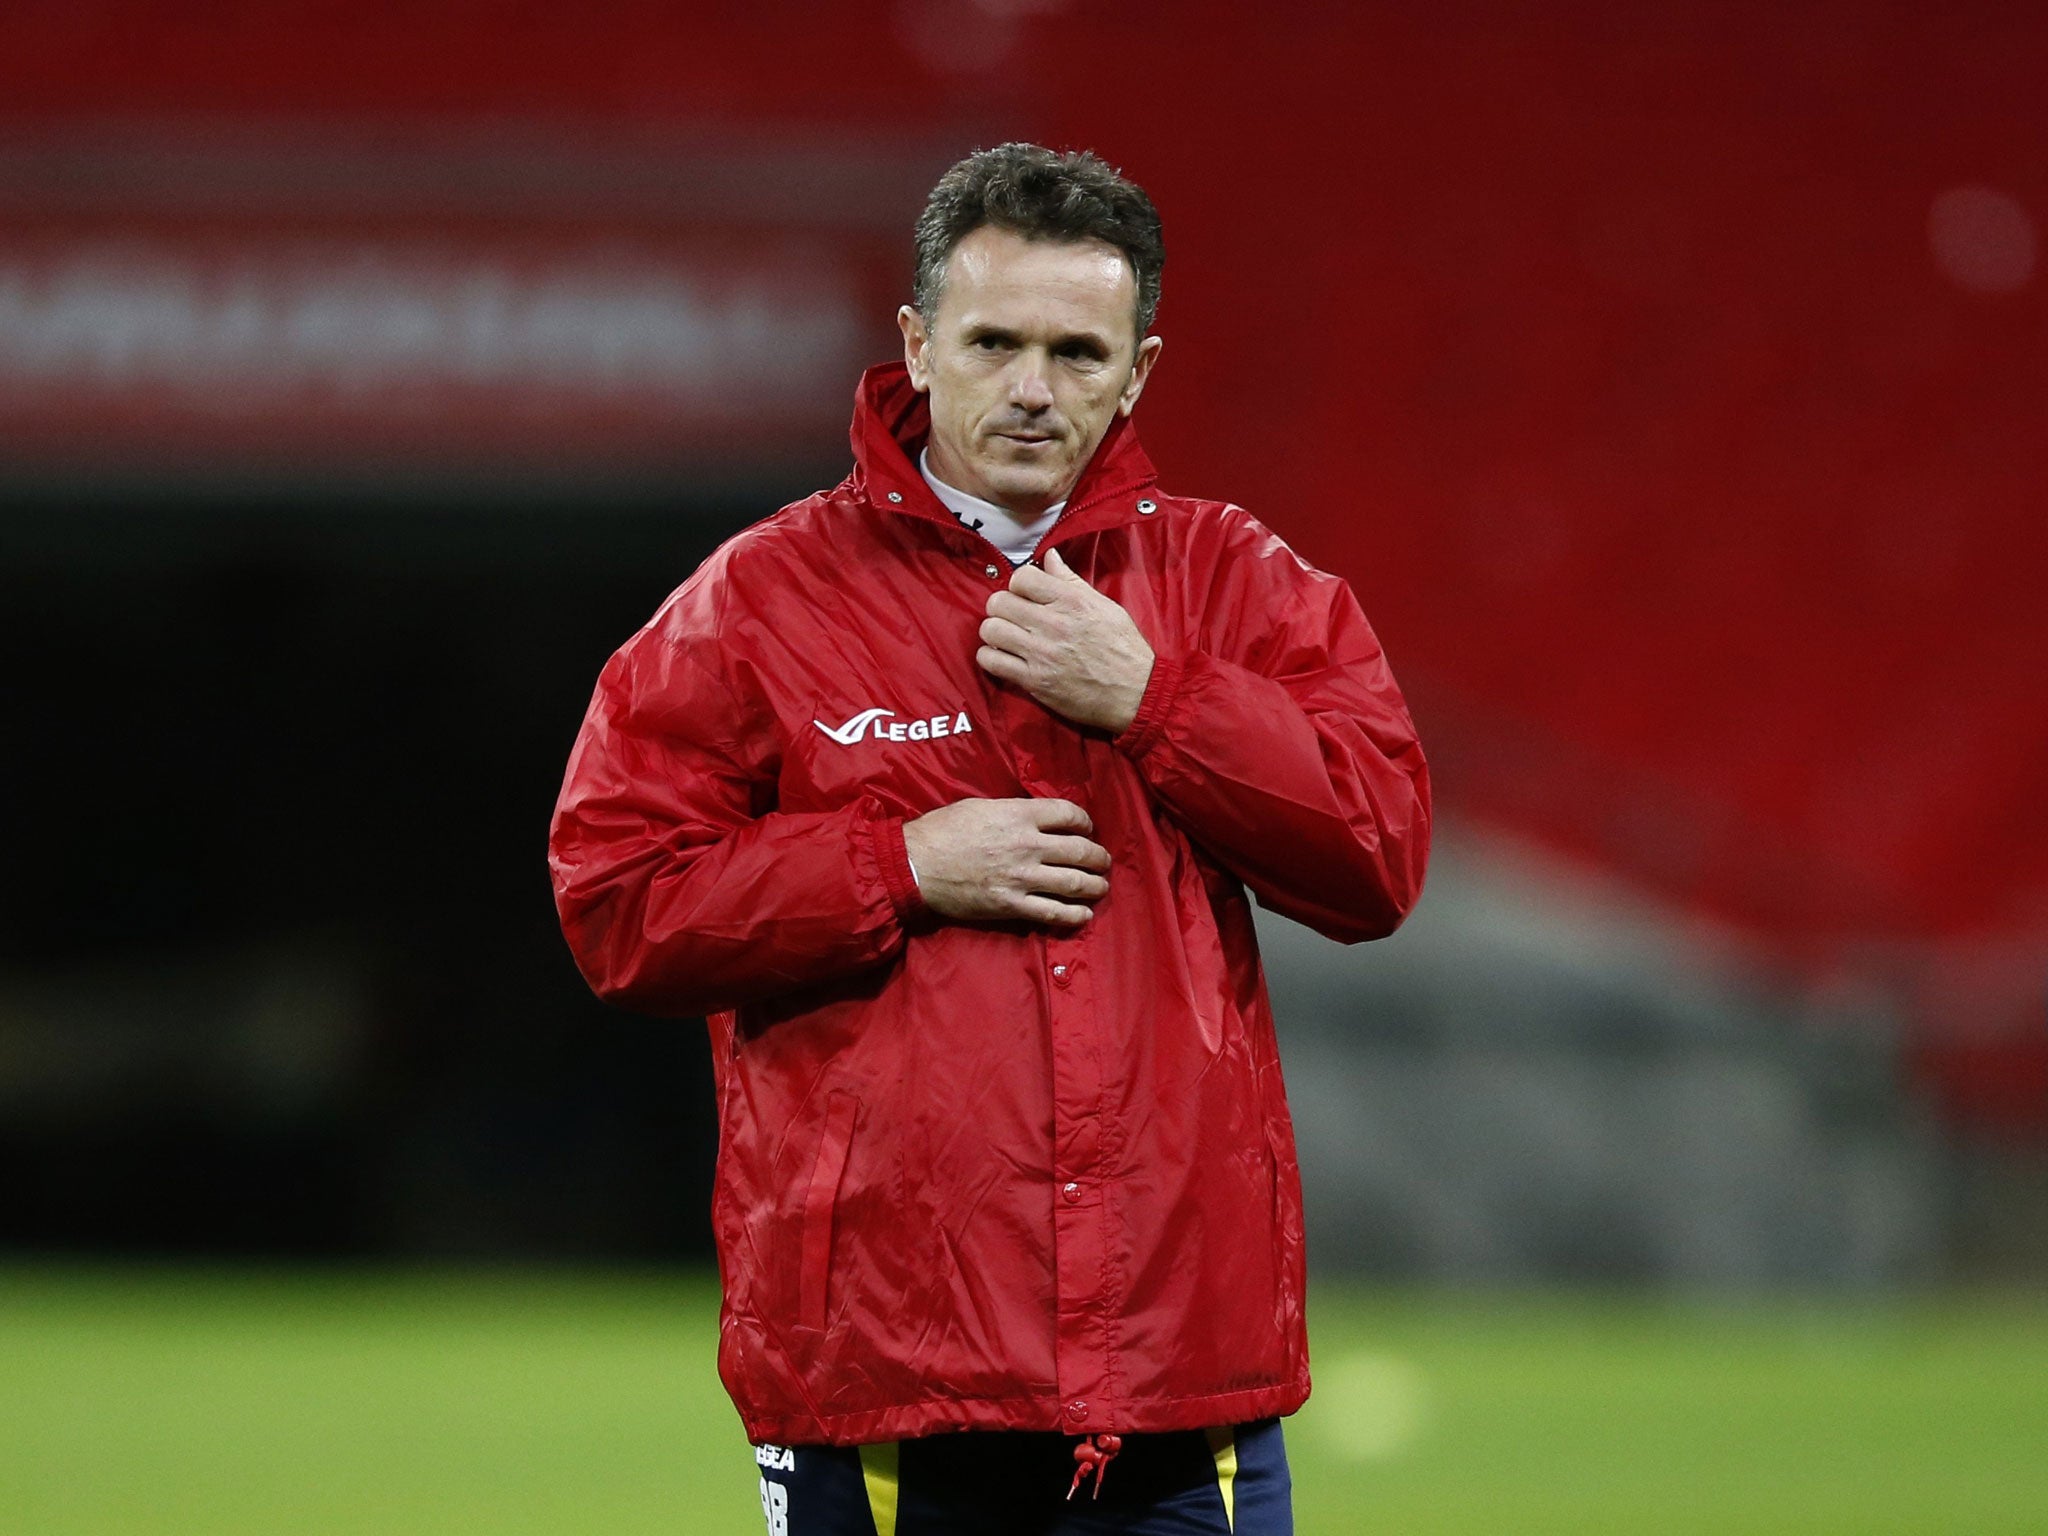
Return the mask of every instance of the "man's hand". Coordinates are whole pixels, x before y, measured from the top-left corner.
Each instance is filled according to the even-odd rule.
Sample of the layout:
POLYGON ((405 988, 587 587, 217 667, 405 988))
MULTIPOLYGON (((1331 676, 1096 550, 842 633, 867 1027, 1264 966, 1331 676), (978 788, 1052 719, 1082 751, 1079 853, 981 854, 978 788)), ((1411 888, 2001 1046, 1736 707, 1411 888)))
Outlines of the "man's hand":
POLYGON ((1106 895, 1109 854, 1086 836, 1093 824, 1082 807, 1060 799, 967 799, 947 805, 904 824, 904 838, 925 904, 944 917, 974 920, 1024 920, 1070 929, 1084 925, 1093 914, 1088 904, 1106 895))
POLYGON ((976 661, 989 674, 1020 687, 1041 703, 1073 722, 1117 733, 1131 725, 1151 674, 1155 653, 1123 607, 1097 591, 1068 567, 1055 549, 1047 549, 1042 570, 1028 564, 1018 568, 1007 589, 989 598, 976 661))

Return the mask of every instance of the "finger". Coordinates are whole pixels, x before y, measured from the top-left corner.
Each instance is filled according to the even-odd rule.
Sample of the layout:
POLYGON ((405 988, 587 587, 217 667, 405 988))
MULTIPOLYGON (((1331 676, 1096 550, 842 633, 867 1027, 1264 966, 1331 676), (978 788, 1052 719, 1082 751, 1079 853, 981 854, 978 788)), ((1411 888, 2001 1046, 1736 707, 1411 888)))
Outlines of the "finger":
POLYGON ((1043 604, 1058 600, 1069 591, 1067 584, 1036 566, 1028 563, 1016 569, 1008 585, 1009 592, 1034 603, 1043 604))
POLYGON ((1056 798, 1034 799, 1028 802, 1037 827, 1042 831, 1055 832, 1068 831, 1093 832, 1092 821, 1084 809, 1072 801, 1056 798))
POLYGON ((1032 892, 1071 901, 1094 902, 1107 894, 1110 885, 1103 876, 1081 869, 1047 865, 1039 870, 1030 880, 1029 887, 1032 892))
POLYGON ((990 595, 984 611, 990 616, 1003 618, 1015 623, 1028 626, 1034 618, 1043 615, 1045 605, 1031 602, 1007 590, 998 590, 990 595))
POLYGON ((1107 849, 1086 837, 1068 836, 1050 839, 1039 854, 1042 863, 1106 873, 1112 863, 1107 849))
POLYGON ((1022 657, 1033 638, 1027 630, 1014 623, 1002 618, 992 617, 983 621, 979 631, 980 638, 986 645, 1022 657))
POLYGON ((1092 916, 1092 910, 1086 905, 1063 902, 1047 896, 1027 895, 1018 901, 1016 914, 1027 920, 1062 928, 1076 928, 1085 924, 1092 916))
POLYGON ((1030 668, 1022 659, 1008 652, 991 646, 983 645, 976 652, 976 662, 984 671, 997 678, 1021 686, 1029 680, 1030 668))
POLYGON ((1056 548, 1046 548, 1043 558, 1044 569, 1057 579, 1066 582, 1087 585, 1086 580, 1072 570, 1056 548))

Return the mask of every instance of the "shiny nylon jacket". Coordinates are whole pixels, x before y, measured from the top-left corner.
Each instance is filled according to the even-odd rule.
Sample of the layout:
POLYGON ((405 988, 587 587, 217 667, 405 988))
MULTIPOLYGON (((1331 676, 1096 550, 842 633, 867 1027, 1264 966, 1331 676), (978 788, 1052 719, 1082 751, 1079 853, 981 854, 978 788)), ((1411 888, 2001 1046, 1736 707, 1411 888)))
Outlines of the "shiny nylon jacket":
POLYGON ((869 371, 857 397, 851 477, 748 528, 710 558, 604 668, 567 771, 550 842, 559 915, 581 970, 600 996, 647 1013, 710 1016, 722 1134, 713 1210, 724 1289, 719 1370, 755 1442, 856 1444, 965 1428, 1094 1433, 1202 1428, 1294 1411, 1307 1396, 1302 1209, 1291 1125, 1245 887, 1270 907, 1347 942, 1390 933, 1420 894, 1430 828, 1427 774, 1404 702, 1348 586, 1310 567, 1238 507, 1162 495, 1127 419, 1115 420, 1045 542, 1132 615, 1158 656, 1136 720, 1116 738, 1069 723, 975 665, 983 605, 1014 568, 935 501, 914 463, 929 417, 899 364, 869 371), (1085 806, 1112 861, 1108 892, 1079 932, 940 920, 923 907, 904 851, 903 821, 964 797, 1065 797, 1085 806))

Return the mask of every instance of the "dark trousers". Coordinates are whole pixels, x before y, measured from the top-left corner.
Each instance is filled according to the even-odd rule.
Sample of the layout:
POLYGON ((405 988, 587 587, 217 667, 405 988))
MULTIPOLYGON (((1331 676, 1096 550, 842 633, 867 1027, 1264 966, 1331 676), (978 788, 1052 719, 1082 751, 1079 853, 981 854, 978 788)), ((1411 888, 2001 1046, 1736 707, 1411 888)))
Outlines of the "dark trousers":
POLYGON ((859 1447, 756 1446, 768 1536, 1292 1536, 1291 1484, 1278 1418, 1223 1429, 1123 1437, 1120 1451, 1104 1466, 1100 1489, 1090 1477, 1068 1498, 1076 1470, 1075 1437, 1053 1433, 970 1432, 859 1447))

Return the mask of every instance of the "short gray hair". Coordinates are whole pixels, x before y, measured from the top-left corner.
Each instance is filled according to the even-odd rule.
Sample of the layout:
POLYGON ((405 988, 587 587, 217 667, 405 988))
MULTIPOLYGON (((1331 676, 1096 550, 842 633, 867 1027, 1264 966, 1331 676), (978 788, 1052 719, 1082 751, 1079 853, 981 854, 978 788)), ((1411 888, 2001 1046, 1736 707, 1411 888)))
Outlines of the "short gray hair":
POLYGON ((1159 215, 1147 193, 1090 151, 1057 152, 1031 143, 1014 142, 975 152, 952 166, 937 182, 915 226, 916 267, 913 298, 928 327, 934 322, 950 257, 962 238, 987 224, 1033 239, 1072 241, 1096 239, 1116 247, 1130 264, 1135 279, 1137 336, 1146 336, 1156 318, 1165 255, 1159 215))

